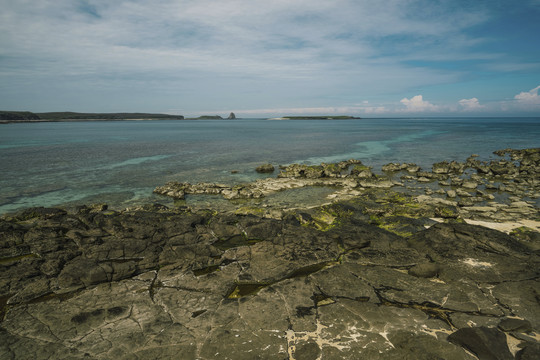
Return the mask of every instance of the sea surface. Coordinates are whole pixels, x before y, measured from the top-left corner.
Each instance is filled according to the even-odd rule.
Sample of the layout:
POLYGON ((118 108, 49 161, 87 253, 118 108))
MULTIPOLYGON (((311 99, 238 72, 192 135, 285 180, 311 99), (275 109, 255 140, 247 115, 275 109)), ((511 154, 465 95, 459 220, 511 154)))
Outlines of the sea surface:
MULTIPOLYGON (((294 163, 317 164, 358 158, 378 172, 382 165, 391 162, 415 163, 426 169, 430 169, 432 163, 444 160, 463 161, 472 154, 478 154, 482 160, 494 159, 493 151, 506 148, 540 147, 540 118, 422 118, 416 119, 297 120, 238 119, 234 120, 175 120, 15 123, 0 125, 0 214, 36 206, 66 206, 95 203, 105 203, 114 208, 123 208, 146 203, 169 203, 169 199, 151 194, 154 188, 172 180, 183 182, 216 182, 228 184, 242 183, 268 176, 255 173, 254 168, 264 163, 283 165, 294 163)), ((283 198, 295 196, 300 191, 279 195, 283 198)), ((310 196, 323 196, 325 191, 310 196)), ((209 196, 211 201, 220 201, 209 196)))

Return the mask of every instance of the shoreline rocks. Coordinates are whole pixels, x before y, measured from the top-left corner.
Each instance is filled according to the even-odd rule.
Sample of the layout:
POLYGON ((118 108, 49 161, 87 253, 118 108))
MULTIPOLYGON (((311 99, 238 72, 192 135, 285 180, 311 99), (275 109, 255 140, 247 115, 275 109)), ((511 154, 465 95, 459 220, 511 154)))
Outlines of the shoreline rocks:
POLYGON ((256 168, 256 172, 261 173, 272 173, 275 171, 275 167, 271 164, 265 164, 256 168))
MULTIPOLYGON (((203 194, 220 195, 228 200, 251 199, 261 199, 280 191, 315 186, 335 188, 335 192, 327 197, 330 201, 337 201, 353 198, 370 189, 397 189, 402 186, 404 191, 417 195, 426 194, 430 199, 423 198, 423 202, 439 203, 447 199, 452 206, 457 206, 462 217, 469 217, 479 220, 488 220, 503 221, 520 216, 540 220, 537 206, 532 202, 540 197, 540 149, 506 150, 494 152, 501 157, 510 154, 512 161, 504 159, 498 161, 482 162, 475 156, 469 157, 466 162, 444 161, 433 164, 432 172, 422 171, 417 165, 409 163, 402 164, 392 163, 384 165, 381 170, 387 175, 376 175, 371 168, 354 159, 337 163, 315 165, 293 164, 282 167, 277 176, 231 186, 223 184, 204 183, 194 184, 171 182, 154 190, 155 193, 182 200, 189 194, 203 194), (482 211, 487 207, 494 211, 482 211), (516 198, 512 201, 508 201, 512 197, 516 198)), ((256 168, 257 173, 274 173, 275 169, 270 163, 256 168)))
POLYGON ((488 173, 467 168, 458 176, 450 162, 436 166, 443 173, 410 172, 400 164, 398 169, 413 178, 401 178, 398 171, 383 176, 374 174, 372 169, 356 161, 316 166, 291 165, 281 170, 280 175, 241 185, 169 183, 158 192, 180 199, 193 194, 211 194, 242 200, 242 212, 150 205, 116 212, 103 204, 66 209, 34 208, 0 218, 0 357, 8 359, 29 358, 52 359, 168 358, 203 359, 279 358, 367 359, 420 358, 469 359, 493 357, 504 359, 533 358, 539 348, 540 322, 538 296, 540 253, 540 231, 528 227, 505 233, 464 222, 468 219, 511 221, 540 220, 537 206, 526 201, 538 194, 539 150, 505 150, 501 154, 520 162, 501 165, 509 171, 495 175, 488 164, 488 173), (249 197, 253 203, 275 192, 307 186, 336 186, 334 203, 312 208, 282 209, 254 208, 244 212, 249 197), (486 188, 489 183, 505 185, 503 190, 486 188), (475 182, 476 187, 463 188, 465 182, 475 182), (458 190, 465 191, 472 196, 461 198, 458 190), (491 190, 497 199, 485 199, 491 190), (451 185, 441 185, 435 180, 449 181, 451 185), (423 177, 431 181, 423 183, 416 180, 423 177), (443 195, 436 192, 437 188, 446 189, 443 195), (465 198, 471 205, 460 204, 465 198))

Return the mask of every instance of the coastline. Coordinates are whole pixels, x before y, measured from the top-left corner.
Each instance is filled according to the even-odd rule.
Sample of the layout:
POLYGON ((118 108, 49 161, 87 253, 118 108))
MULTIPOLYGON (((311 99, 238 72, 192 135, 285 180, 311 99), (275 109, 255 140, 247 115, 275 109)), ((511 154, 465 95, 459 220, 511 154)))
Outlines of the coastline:
POLYGON ((0 327, 5 351, 19 358, 26 352, 47 353, 57 357, 69 349, 71 358, 109 358, 119 354, 159 358, 177 356, 212 360, 218 352, 223 358, 262 357, 385 358, 424 355, 454 359, 473 359, 492 347, 509 358, 537 351, 540 338, 540 308, 535 299, 540 261, 540 212, 535 202, 539 197, 540 149, 496 151, 499 159, 486 162, 472 156, 464 161, 441 161, 425 171, 414 164, 386 164, 382 176, 357 160, 314 166, 293 164, 272 172, 278 176, 239 185, 171 183, 156 188, 156 192, 177 200, 174 207, 153 204, 117 211, 100 204, 68 208, 33 208, 0 217, 0 269, 0 327), (291 190, 322 186, 334 189, 323 205, 281 207, 265 200, 291 190), (191 208, 184 203, 186 196, 220 196, 235 206, 232 210, 191 208), (497 226, 500 232, 485 226, 497 226))
POLYGON ((182 119, 160 118, 126 118, 124 119, 50 119, 28 120, 0 120, 0 124, 5 124, 28 123, 38 123, 61 122, 101 122, 122 121, 161 121, 166 120, 170 121, 179 120, 191 120, 189 119, 182 119))

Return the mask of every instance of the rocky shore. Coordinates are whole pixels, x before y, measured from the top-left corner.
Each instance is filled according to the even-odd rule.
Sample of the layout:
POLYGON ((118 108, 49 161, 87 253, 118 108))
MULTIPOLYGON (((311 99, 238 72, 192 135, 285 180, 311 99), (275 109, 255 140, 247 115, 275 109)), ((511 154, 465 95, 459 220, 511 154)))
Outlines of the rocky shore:
POLYGON ((473 156, 463 161, 441 161, 427 171, 414 164, 388 164, 378 173, 358 160, 314 166, 294 164, 280 168, 277 176, 242 185, 169 183, 154 192, 178 199, 178 207, 151 205, 117 212, 101 205, 64 209, 34 208, 0 218, 0 359, 168 359, 537 359, 540 352, 540 236, 538 199, 540 195, 540 149, 497 151, 498 159, 484 162, 473 156), (319 185, 335 189, 324 205, 311 208, 258 207, 256 202, 280 191, 319 185), (194 194, 215 194, 239 203, 233 211, 188 208, 181 200, 194 194))

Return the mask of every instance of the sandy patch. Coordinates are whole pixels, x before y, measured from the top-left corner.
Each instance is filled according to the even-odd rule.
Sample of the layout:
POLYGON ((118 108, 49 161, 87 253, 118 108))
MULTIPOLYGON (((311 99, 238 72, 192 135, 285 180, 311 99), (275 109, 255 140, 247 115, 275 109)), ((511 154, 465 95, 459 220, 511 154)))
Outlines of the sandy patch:
POLYGON ((521 220, 513 222, 505 222, 501 223, 482 221, 467 219, 464 220, 469 224, 483 226, 503 232, 508 233, 512 232, 514 229, 519 228, 524 226, 534 230, 540 232, 540 222, 532 220, 521 220))
MULTIPOLYGON (((525 227, 529 228, 538 232, 540 232, 540 221, 522 219, 524 220, 509 222, 493 222, 483 221, 468 219, 463 219, 467 224, 483 226, 492 229, 500 231, 508 234, 512 232, 515 228, 525 227)), ((430 219, 438 222, 442 222, 445 220, 441 218, 432 218, 430 219)))

